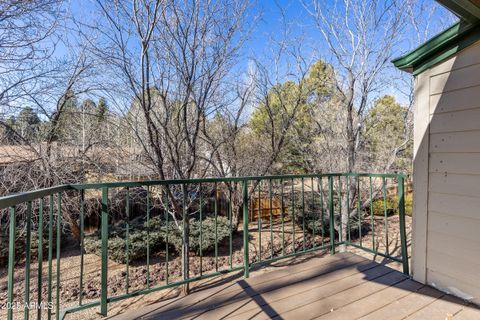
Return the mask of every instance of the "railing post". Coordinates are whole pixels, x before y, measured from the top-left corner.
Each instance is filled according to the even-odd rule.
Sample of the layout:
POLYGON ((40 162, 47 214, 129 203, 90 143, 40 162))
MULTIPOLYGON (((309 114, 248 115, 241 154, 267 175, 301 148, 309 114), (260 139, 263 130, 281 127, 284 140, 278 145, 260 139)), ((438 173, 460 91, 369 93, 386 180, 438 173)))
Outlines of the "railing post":
POLYGON ((332 255, 335 254, 335 240, 334 219, 334 212, 333 191, 333 177, 329 175, 328 179, 329 187, 329 220, 330 240, 330 252, 332 255))
POLYGON ((409 267, 406 236, 405 217, 405 212, 404 189, 404 177, 399 175, 398 180, 398 201, 399 213, 400 227, 401 247, 402 253, 403 273, 409 276, 409 267))
POLYGON ((248 180, 245 180, 241 183, 243 183, 242 187, 243 201, 243 230, 244 264, 244 277, 247 278, 249 277, 249 243, 248 220, 248 180))
POLYGON ((102 245, 101 258, 101 303, 100 302, 101 308, 100 312, 102 316, 107 316, 107 312, 108 286, 107 281, 108 283, 108 188, 104 187, 102 189, 102 200, 101 223, 101 241, 102 245))

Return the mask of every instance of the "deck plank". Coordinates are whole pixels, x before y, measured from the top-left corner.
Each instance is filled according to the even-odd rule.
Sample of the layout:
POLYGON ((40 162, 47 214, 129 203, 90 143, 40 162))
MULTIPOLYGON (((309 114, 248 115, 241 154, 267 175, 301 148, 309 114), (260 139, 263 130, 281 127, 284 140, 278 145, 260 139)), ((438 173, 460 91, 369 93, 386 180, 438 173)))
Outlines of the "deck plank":
POLYGON ((434 301, 434 302, 419 310, 405 319, 412 320, 422 320, 426 319, 433 320, 443 320, 448 319, 448 315, 454 316, 462 310, 465 306, 465 302, 462 300, 452 296, 446 295, 441 298, 434 301))
POLYGON ((338 309, 334 310, 328 314, 316 318, 316 319, 327 320, 347 320, 359 318, 371 312, 389 304, 408 295, 413 291, 414 292, 423 287, 423 285, 413 280, 408 279, 406 280, 383 289, 338 309))
POLYGON ((480 319, 480 307, 474 306, 466 306, 466 307, 454 316, 452 320, 465 320, 480 319))
POLYGON ((442 292, 427 286, 424 286, 416 292, 412 292, 406 296, 393 302, 370 313, 361 317, 360 320, 376 320, 380 319, 387 320, 400 320, 405 318, 423 308, 444 295, 442 292))

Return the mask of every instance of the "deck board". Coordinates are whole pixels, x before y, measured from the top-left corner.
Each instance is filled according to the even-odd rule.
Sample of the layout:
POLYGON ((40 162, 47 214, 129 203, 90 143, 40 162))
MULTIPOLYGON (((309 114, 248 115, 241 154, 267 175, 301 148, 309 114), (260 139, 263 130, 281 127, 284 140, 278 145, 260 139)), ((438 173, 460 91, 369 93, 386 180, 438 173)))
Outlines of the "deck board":
POLYGON ((454 320, 464 320, 479 319, 480 309, 478 306, 467 306, 461 311, 455 315, 454 320))
POLYGON ((480 310, 466 305, 463 301, 412 280, 401 273, 386 266, 349 253, 342 253, 331 256, 325 255, 321 257, 312 255, 276 263, 267 268, 251 271, 251 278, 245 279, 238 273, 206 281, 193 287, 191 294, 185 297, 177 297, 127 312, 112 318, 116 320, 139 319, 312 319, 328 320, 357 319, 445 319, 449 313, 455 319, 480 318, 480 310))
POLYGON ((421 283, 408 279, 405 280, 386 288, 382 289, 359 300, 353 302, 343 307, 318 318, 316 319, 329 320, 333 319, 344 320, 348 320, 354 318, 359 318, 384 306, 390 305, 391 303, 408 295, 412 291, 416 291, 422 287, 421 283))
MULTIPOLYGON (((453 317, 458 314, 467 306, 462 300, 452 296, 444 295, 444 296, 423 308, 407 318, 409 320, 437 319, 448 319, 448 316, 450 316, 454 319, 453 317)), ((479 312, 477 319, 480 319, 480 314, 479 312)))
POLYGON ((428 286, 424 286, 417 291, 411 292, 406 296, 391 303, 376 310, 361 317, 360 320, 376 320, 380 319, 387 320, 400 320, 405 318, 423 308, 444 295, 443 293, 428 286))

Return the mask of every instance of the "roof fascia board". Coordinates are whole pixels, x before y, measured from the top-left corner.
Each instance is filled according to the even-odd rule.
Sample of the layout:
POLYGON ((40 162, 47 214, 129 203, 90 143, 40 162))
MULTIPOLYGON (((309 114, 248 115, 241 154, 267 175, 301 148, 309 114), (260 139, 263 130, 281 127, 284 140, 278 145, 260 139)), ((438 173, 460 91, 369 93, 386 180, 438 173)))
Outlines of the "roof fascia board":
POLYGON ((469 0, 435 0, 441 4, 461 18, 468 22, 473 23, 477 23, 480 19, 480 7, 471 1, 469 0))
POLYGON ((474 30, 464 37, 463 37, 450 46, 448 46, 430 59, 425 61, 413 68, 412 75, 417 75, 424 71, 445 60, 455 55, 459 52, 480 40, 480 25, 478 25, 474 30))
POLYGON ((392 61, 396 67, 405 71, 412 71, 415 66, 429 57, 436 52, 440 51, 443 47, 455 41, 461 35, 469 30, 473 28, 473 25, 460 21, 420 46, 412 51, 401 57, 397 58, 392 61))

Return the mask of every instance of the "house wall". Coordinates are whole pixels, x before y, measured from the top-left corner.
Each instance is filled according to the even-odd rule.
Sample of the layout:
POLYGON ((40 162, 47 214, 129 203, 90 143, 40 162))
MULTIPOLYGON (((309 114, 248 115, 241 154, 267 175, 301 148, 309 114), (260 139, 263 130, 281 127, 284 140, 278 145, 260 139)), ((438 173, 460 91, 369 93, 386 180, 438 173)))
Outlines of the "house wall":
POLYGON ((480 42, 418 75, 415 80, 415 89, 416 101, 414 113, 414 196, 412 272, 414 279, 480 304, 480 42))

